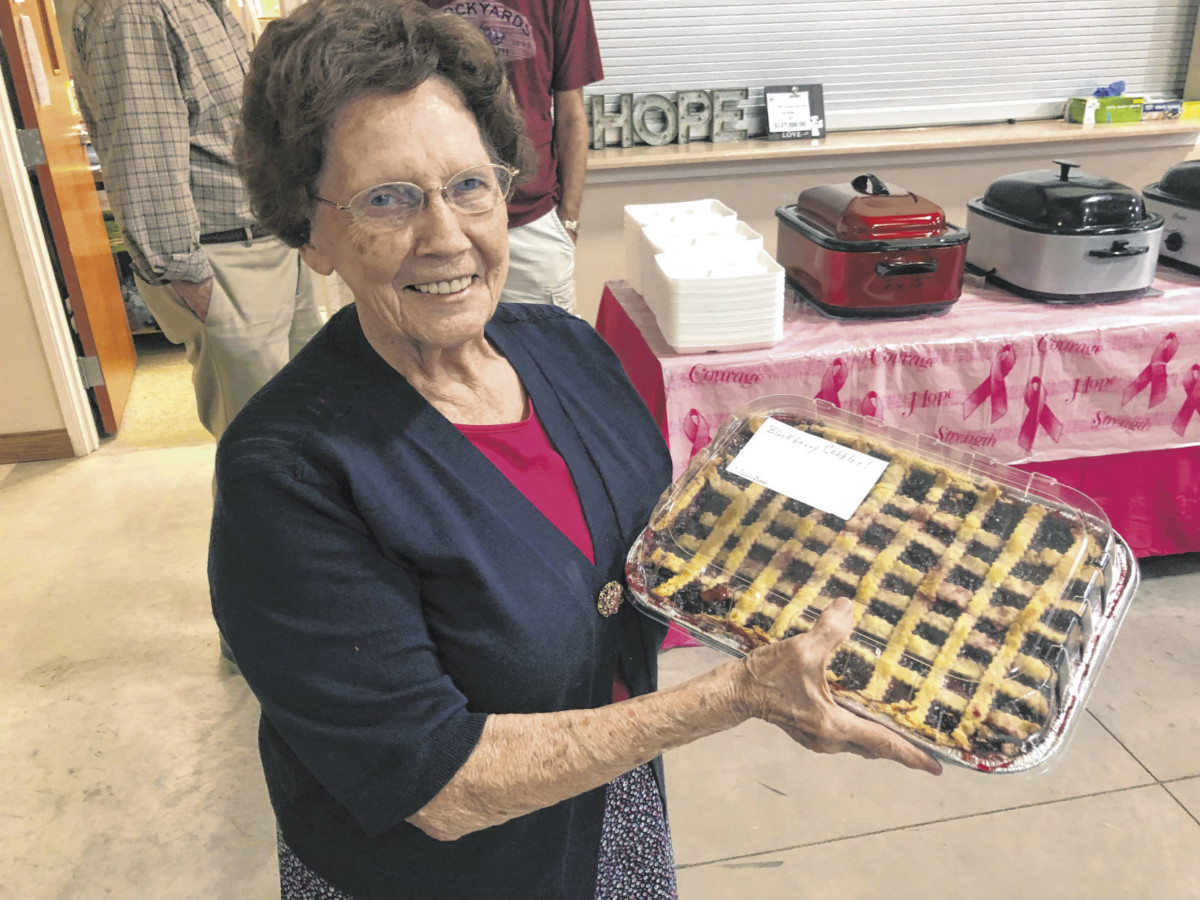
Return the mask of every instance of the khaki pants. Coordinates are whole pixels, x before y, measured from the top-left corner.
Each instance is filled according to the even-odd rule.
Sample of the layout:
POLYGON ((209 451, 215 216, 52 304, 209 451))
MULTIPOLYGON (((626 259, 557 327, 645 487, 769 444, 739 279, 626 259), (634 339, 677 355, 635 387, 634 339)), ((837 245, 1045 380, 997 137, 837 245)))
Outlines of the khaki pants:
POLYGON ((552 210, 545 215, 526 225, 508 229, 510 265, 501 300, 507 302, 541 303, 554 304, 570 312, 575 313, 575 295, 574 274, 575 244, 559 218, 556 210, 552 210))
POLYGON ((205 428, 218 438, 245 403, 319 330, 323 323, 315 296, 312 273, 300 260, 297 252, 271 237, 245 242, 204 245, 215 277, 207 321, 202 323, 171 285, 150 285, 138 278, 138 291, 169 341, 185 345, 192 373, 198 416, 205 428))

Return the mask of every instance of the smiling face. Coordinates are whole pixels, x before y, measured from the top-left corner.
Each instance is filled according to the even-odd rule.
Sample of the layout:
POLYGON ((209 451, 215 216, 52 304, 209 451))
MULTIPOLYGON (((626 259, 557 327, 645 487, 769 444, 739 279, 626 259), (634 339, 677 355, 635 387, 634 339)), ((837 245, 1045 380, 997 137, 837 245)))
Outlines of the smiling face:
POLYGON ((365 188, 391 182, 409 182, 429 192, 426 207, 401 224, 357 217, 321 202, 315 206, 309 243, 301 249, 302 258, 319 274, 337 273, 353 293, 365 333, 379 352, 395 364, 395 352, 451 350, 482 341, 484 326, 496 308, 508 268, 507 212, 503 203, 484 213, 461 213, 447 205, 438 188, 464 169, 491 162, 475 119, 450 84, 436 77, 403 94, 367 94, 354 99, 338 115, 327 139, 324 165, 315 185, 317 195, 343 205, 365 188))

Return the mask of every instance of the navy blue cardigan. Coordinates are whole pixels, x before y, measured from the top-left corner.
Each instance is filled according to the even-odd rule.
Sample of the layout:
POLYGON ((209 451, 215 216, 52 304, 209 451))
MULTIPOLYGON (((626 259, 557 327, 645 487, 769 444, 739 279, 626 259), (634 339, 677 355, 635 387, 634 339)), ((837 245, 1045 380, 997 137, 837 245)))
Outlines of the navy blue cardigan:
POLYGON ((601 618, 595 604, 604 583, 622 579, 624 557, 670 478, 670 460, 659 429, 608 347, 588 324, 549 306, 503 305, 488 325, 486 335, 514 366, 575 482, 594 544, 595 566, 447 421, 375 353, 363 336, 354 306, 344 310, 247 405, 220 440, 209 568, 214 613, 261 705, 260 751, 272 803, 288 845, 315 871, 355 898, 592 897, 604 800, 602 788, 450 843, 434 841, 403 820, 426 804, 460 768, 478 741, 487 715, 599 707, 608 702, 618 668, 634 695, 654 690, 662 628, 625 603, 617 616, 601 618))

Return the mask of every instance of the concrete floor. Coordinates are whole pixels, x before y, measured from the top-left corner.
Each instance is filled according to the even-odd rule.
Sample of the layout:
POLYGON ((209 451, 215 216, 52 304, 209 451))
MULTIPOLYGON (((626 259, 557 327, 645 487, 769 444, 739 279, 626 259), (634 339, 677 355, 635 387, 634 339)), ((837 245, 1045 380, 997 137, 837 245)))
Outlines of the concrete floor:
MULTIPOLYGON (((165 355, 172 409, 182 424, 164 440, 163 387, 154 387, 156 365, 139 367, 131 427, 88 458, 0 467, 0 611, 5 621, 0 651, 0 898, 231 898, 257 900, 278 896, 273 823, 255 751, 256 703, 237 674, 222 664, 208 610, 204 568, 214 447, 190 422, 186 383, 165 355)), ((1019 900, 1028 897, 1196 899, 1200 888, 1200 554, 1149 561, 1142 588, 1070 744, 1044 769, 1018 776, 987 776, 951 769, 939 781, 884 763, 809 755, 766 724, 753 723, 671 753, 667 760, 672 824, 683 900, 770 898, 1019 900)), ((700 671, 722 659, 714 650, 692 648, 667 651, 662 660, 667 683, 700 671)))

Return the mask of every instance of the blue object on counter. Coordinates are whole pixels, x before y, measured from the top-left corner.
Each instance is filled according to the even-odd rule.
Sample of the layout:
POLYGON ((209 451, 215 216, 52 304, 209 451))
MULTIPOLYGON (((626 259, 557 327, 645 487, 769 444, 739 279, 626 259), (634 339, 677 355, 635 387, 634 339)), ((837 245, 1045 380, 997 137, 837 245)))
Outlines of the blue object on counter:
POLYGON ((1105 87, 1099 87, 1094 91, 1093 96, 1100 98, 1105 97, 1114 97, 1121 96, 1125 89, 1126 85, 1124 81, 1116 81, 1105 87))

